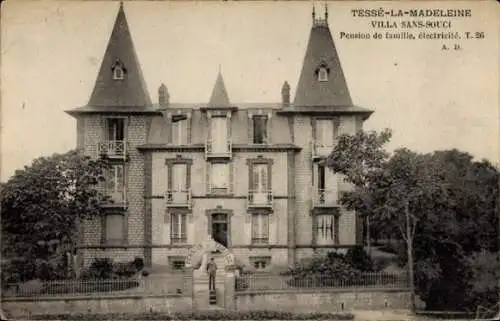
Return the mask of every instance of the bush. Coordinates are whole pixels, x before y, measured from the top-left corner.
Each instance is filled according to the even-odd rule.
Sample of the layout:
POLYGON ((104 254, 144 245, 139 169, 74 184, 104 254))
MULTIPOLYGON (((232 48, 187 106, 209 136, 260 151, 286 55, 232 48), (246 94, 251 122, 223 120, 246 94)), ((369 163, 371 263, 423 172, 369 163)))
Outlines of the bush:
POLYGON ((150 273, 148 269, 144 269, 141 271, 141 275, 145 277, 147 277, 150 273))
POLYGON ((334 252, 328 253, 326 257, 312 259, 306 263, 296 265, 295 267, 284 273, 281 274, 293 277, 287 281, 290 286, 297 287, 329 287, 339 285, 345 282, 363 282, 366 280, 361 280, 363 272, 373 271, 373 264, 371 260, 362 248, 355 248, 348 251, 345 255, 334 252))
POLYGON ((372 260, 366 252, 362 246, 357 246, 348 250, 345 256, 345 261, 349 264, 355 269, 365 272, 372 272, 374 265, 372 260))
POLYGON ((144 260, 142 258, 138 257, 137 257, 133 260, 133 264, 135 267, 136 271, 139 271, 143 269, 144 267, 144 260))
POLYGON ((50 283, 44 287, 41 293, 55 294, 78 293, 90 293, 105 292, 120 291, 140 286, 139 285, 139 282, 134 280, 129 280, 117 282, 112 280, 106 281, 101 280, 97 281, 83 281, 85 282, 77 281, 69 281, 53 283, 50 283))
POLYGON ((80 279, 105 279, 128 278, 132 277, 142 270, 143 270, 144 266, 144 262, 142 258, 137 257, 132 261, 126 262, 122 262, 114 263, 112 259, 108 258, 95 258, 88 269, 82 269, 80 273, 80 279))
POLYGON ((112 259, 108 258, 95 258, 95 259, 91 264, 89 268, 89 269, 90 278, 95 279, 108 279, 112 278, 114 270, 113 263, 112 259))
POLYGON ((316 320, 320 319, 339 320, 353 320, 354 316, 351 314, 329 313, 313 312, 315 313, 299 313, 272 311, 219 311, 213 311, 180 312, 172 313, 154 313, 130 314, 110 314, 98 315, 84 314, 50 315, 33 315, 29 318, 32 320, 108 320, 188 320, 287 320, 316 320))
POLYGON ((34 279, 36 276, 36 266, 34 262, 21 257, 17 258, 8 259, 4 260, 1 265, 1 276, 2 286, 5 287, 5 286, 20 282, 25 282, 34 279))
POLYGON ((130 262, 126 262, 128 263, 116 263, 113 268, 113 272, 114 276, 112 277, 125 278, 129 278, 133 276, 137 273, 137 270, 134 264, 130 262))

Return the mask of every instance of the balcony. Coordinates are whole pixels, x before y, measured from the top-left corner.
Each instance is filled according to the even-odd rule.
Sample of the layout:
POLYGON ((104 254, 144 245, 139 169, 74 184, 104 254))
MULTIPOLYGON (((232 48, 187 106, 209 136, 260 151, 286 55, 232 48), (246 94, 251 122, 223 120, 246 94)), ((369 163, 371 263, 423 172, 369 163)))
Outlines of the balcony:
POLYGON ((312 159, 315 160, 328 157, 331 153, 335 146, 335 143, 331 144, 326 144, 316 141, 311 141, 312 159))
POLYGON ((103 141, 105 142, 100 142, 98 145, 98 152, 101 157, 106 157, 112 159, 124 159, 127 157, 128 153, 128 143, 125 141, 103 141))
POLYGON ((166 203, 166 207, 169 208, 185 208, 190 209, 192 204, 192 198, 191 189, 187 189, 185 190, 167 190, 165 194, 166 203))
POLYGON ((272 191, 249 191, 247 200, 248 208, 272 208, 273 206, 273 195, 272 191))
POLYGON ((123 191, 105 191, 104 194, 106 195, 106 199, 101 205, 102 207, 109 208, 121 208, 123 209, 127 207, 127 195, 125 190, 121 190, 123 191))
POLYGON ((338 200, 338 194, 336 190, 329 190, 322 189, 318 190, 313 190, 313 200, 312 204, 314 208, 331 208, 338 207, 340 206, 338 200))
POLYGON ((227 140, 225 141, 227 142, 223 143, 216 142, 212 140, 207 140, 205 144, 205 157, 206 159, 215 158, 224 158, 231 159, 232 155, 232 144, 231 140, 227 140))

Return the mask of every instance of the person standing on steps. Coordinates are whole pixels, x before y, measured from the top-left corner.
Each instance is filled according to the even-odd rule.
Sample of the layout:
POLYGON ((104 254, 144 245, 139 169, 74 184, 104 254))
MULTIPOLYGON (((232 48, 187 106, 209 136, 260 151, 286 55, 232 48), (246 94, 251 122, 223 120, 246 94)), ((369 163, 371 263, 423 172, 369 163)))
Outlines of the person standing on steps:
POLYGON ((217 266, 215 262, 213 256, 207 264, 207 272, 209 276, 209 290, 215 290, 215 280, 217 268, 217 266))

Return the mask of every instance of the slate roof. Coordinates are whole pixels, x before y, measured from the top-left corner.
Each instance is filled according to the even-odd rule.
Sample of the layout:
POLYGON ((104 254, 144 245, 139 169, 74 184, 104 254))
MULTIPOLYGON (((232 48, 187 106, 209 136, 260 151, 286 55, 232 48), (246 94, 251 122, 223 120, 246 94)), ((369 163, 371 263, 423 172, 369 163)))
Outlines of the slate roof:
POLYGON ((348 106, 353 104, 350 95, 338 55, 328 24, 327 17, 327 13, 325 13, 325 19, 316 19, 313 11, 313 22, 299 80, 293 105, 298 106, 348 106), (316 73, 318 69, 323 63, 329 71, 328 81, 323 82, 318 82, 316 73))
POLYGON ((210 98, 207 107, 210 108, 224 108, 231 107, 228 96, 227 91, 221 72, 219 72, 216 81, 210 98))
POLYGON ((151 105, 151 101, 137 56, 134 47, 131 35, 122 3, 121 4, 114 25, 101 65, 88 105, 94 107, 134 107, 145 108, 151 105), (114 65, 117 61, 124 65, 125 72, 123 80, 114 80, 112 69, 114 65))

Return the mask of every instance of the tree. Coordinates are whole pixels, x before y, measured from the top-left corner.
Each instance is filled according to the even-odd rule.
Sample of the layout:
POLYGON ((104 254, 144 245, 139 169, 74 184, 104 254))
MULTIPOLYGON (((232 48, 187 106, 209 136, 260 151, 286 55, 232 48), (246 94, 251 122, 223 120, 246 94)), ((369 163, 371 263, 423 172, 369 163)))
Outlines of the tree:
POLYGON ((404 241, 406 245, 406 254, 404 258, 408 266, 413 297, 415 285, 421 297, 430 309, 461 309, 471 305, 472 300, 463 294, 465 289, 469 289, 474 282, 471 264, 467 264, 469 256, 481 251, 495 252, 498 248, 497 233, 498 219, 496 215, 498 188, 498 171, 487 161, 474 162, 471 155, 456 150, 440 151, 428 154, 419 154, 406 149, 397 149, 391 157, 379 157, 369 163, 359 160, 363 157, 386 155, 379 140, 367 138, 382 136, 375 133, 359 133, 354 136, 342 138, 330 157, 328 163, 333 170, 346 175, 347 179, 356 184, 355 190, 341 199, 343 204, 368 216, 379 226, 384 226, 387 234, 404 241))
POLYGON ((439 189, 439 185, 433 184, 433 175, 426 170, 417 154, 405 149, 398 150, 389 160, 389 154, 383 149, 383 145, 390 140, 391 133, 388 129, 381 133, 360 131, 352 136, 341 136, 336 146, 328 159, 327 164, 334 172, 343 174, 355 187, 354 191, 342 197, 341 202, 349 208, 354 209, 366 217, 374 216, 379 221, 389 222, 388 226, 393 226, 397 227, 401 237, 406 243, 412 307, 414 310, 415 296, 413 242, 421 206, 435 191, 439 189))
MULTIPOLYGON (((56 154, 49 157, 42 157, 35 159, 31 165, 17 171, 2 187, 0 192, 1 202, 2 228, 2 253, 4 258, 16 258, 26 262, 34 262, 38 265, 49 264, 52 259, 61 257, 67 251, 72 253, 76 244, 77 228, 78 222, 101 214, 100 202, 105 198, 99 191, 99 183, 104 180, 103 174, 107 164, 101 161, 82 156, 74 150, 64 154, 56 154)), ((22 278, 30 278, 27 274, 22 278)), ((31 275, 34 271, 26 272, 31 275)))
POLYGON ((382 147, 391 140, 392 134, 391 130, 386 129, 379 133, 373 131, 367 132, 359 131, 354 135, 341 135, 336 146, 328 158, 326 165, 335 172, 345 175, 346 179, 354 185, 354 192, 347 194, 343 197, 343 202, 350 205, 351 208, 355 208, 360 216, 366 219, 367 241, 368 248, 370 249, 370 217, 372 205, 370 194, 365 192, 370 182, 382 169, 382 167, 389 157, 389 153, 382 147))

